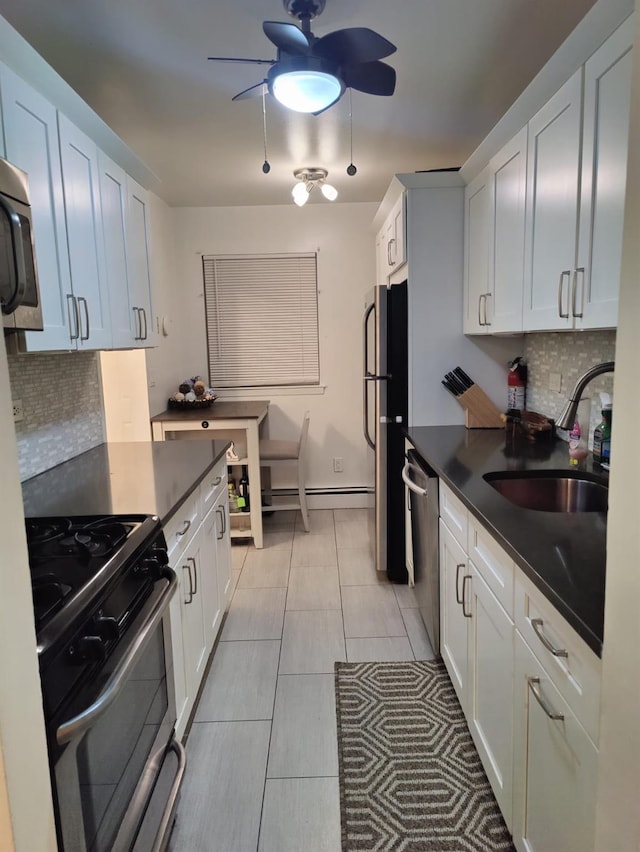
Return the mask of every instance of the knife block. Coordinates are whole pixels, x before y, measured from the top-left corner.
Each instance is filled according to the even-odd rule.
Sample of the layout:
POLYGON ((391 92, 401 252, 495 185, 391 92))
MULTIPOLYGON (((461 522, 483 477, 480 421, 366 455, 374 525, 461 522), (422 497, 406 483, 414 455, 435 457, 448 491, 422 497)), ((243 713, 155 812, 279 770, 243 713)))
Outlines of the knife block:
POLYGON ((465 428, 504 428, 506 419, 504 415, 482 390, 479 386, 475 384, 456 398, 465 410, 465 428))

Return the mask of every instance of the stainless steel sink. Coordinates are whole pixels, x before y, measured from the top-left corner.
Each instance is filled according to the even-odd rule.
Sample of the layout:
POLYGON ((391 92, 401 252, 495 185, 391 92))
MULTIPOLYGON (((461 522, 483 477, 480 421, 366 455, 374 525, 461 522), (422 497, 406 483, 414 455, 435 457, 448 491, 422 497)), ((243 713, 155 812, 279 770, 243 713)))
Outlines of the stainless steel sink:
POLYGON ((541 471, 529 472, 498 472, 485 474, 483 478, 504 497, 519 507, 539 511, 572 513, 579 512, 606 512, 608 507, 608 486, 579 476, 573 476, 567 472, 553 473, 541 471))

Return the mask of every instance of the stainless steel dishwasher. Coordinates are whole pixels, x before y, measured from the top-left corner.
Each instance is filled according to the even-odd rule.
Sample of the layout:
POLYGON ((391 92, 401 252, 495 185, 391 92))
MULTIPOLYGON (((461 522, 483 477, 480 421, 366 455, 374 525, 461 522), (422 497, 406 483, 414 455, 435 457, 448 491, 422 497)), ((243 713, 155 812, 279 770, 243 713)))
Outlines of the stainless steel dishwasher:
POLYGON ((415 595, 433 651, 437 656, 440 652, 439 579, 439 540, 438 536, 439 498, 438 477, 414 450, 408 450, 402 477, 410 492, 411 528, 413 556, 415 595))

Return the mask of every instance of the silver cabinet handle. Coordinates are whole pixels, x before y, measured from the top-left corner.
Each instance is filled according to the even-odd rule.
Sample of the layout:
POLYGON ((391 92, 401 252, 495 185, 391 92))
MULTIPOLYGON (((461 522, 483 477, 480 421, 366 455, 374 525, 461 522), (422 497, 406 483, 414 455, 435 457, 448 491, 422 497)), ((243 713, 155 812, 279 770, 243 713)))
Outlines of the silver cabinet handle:
POLYGON ((186 519, 184 523, 182 530, 179 531, 175 534, 180 537, 184 536, 190 528, 191 524, 192 523, 190 519, 186 519))
POLYGON ((407 461, 404 466, 401 474, 403 481, 410 491, 420 496, 427 496, 428 492, 427 489, 417 486, 410 477, 409 474, 410 470, 417 470, 417 468, 409 462, 407 461))
POLYGON ((139 308, 140 312, 144 321, 144 334, 141 330, 141 340, 147 340, 148 336, 148 329, 146 313, 146 308, 139 308))
POLYGON ((134 340, 141 340, 142 330, 141 320, 140 315, 140 308, 133 306, 132 310, 135 316, 135 331, 134 340))
POLYGON ((559 657, 568 658, 568 653, 566 649, 561 649, 555 648, 547 638, 542 631, 543 620, 538 618, 536 619, 531 619, 531 624, 534 631, 546 649, 553 655, 559 657))
POLYGON ((532 677, 527 676, 527 683, 537 702, 543 710, 549 719, 557 721, 564 721, 564 715, 562 714, 556 713, 549 709, 538 690, 534 687, 540 685, 540 678, 532 677))
POLYGON ((392 266, 396 262, 397 258, 397 242, 396 238, 392 238, 388 243, 389 257, 389 265, 392 266), (393 245, 393 253, 390 251, 393 245))
POLYGON ((192 557, 188 557, 188 561, 192 563, 193 565, 195 581, 194 582, 193 593, 194 597, 198 592, 198 578, 196 558, 192 557))
POLYGON ((568 283, 570 278, 570 270, 563 270, 560 275, 558 287, 558 313, 560 318, 568 318, 569 316, 568 303, 567 306, 567 313, 563 312, 562 307, 562 298, 563 294, 564 286, 563 287, 565 275, 568 283))
POLYGON ((491 297, 492 293, 485 293, 484 296, 484 307, 483 311, 484 315, 484 319, 483 326, 490 326, 491 322, 487 318, 487 299, 491 297))
POLYGON ((484 298, 484 294, 481 294, 478 298, 478 325, 483 326, 484 324, 482 320, 482 306, 484 298))
POLYGON ((584 285, 585 267, 578 267, 574 270, 572 290, 572 314, 574 318, 583 318, 584 285), (579 314, 577 311, 577 307, 578 273, 581 273, 582 278, 581 299, 581 310, 579 314))
POLYGON ((461 596, 462 594, 462 609, 464 617, 468 618, 472 618, 472 612, 467 613, 465 605, 465 594, 466 582, 471 579, 471 575, 464 575, 463 580, 461 596))
POLYGON ((221 521, 221 528, 216 540, 222 540, 226 531, 227 526, 226 521, 226 515, 224 506, 219 506, 215 509, 217 513, 220 513, 221 521))
POLYGON ((222 477, 217 475, 213 483, 212 488, 214 488, 218 485, 219 485, 222 480, 222 477))
POLYGON ((70 340, 78 340, 80 333, 80 323, 77 302, 76 298, 71 294, 66 294, 69 322, 70 340), (72 320, 70 308, 70 303, 73 307, 74 329, 74 333, 71 332, 72 320))
POLYGON ((193 585, 191 571, 191 565, 182 565, 184 576, 184 571, 188 571, 189 581, 189 598, 187 601, 186 596, 184 601, 185 605, 191 604, 193 599, 193 585))
POLYGON ((85 341, 89 339, 90 335, 90 325, 88 305, 87 300, 83 297, 78 297, 77 299, 78 303, 82 303, 86 322, 86 335, 80 334, 80 340, 85 341))
POLYGON ((464 562, 456 564, 455 590, 456 598, 457 603, 464 606, 463 601, 463 597, 460 596, 459 591, 459 578, 460 570, 466 567, 464 562))

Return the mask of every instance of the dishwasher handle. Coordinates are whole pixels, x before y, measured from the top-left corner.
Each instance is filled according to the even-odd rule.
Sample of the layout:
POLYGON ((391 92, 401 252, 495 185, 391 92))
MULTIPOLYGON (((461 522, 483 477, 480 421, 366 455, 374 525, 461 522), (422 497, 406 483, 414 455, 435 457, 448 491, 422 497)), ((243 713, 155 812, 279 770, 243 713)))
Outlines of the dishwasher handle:
POLYGON ((417 485, 410 477, 410 471, 414 470, 419 472, 419 468, 415 465, 408 461, 407 460, 402 470, 402 479, 409 489, 412 492, 420 496, 427 496, 428 490, 417 485))

